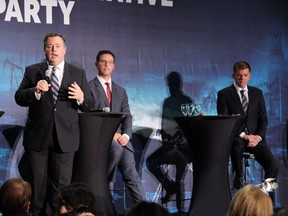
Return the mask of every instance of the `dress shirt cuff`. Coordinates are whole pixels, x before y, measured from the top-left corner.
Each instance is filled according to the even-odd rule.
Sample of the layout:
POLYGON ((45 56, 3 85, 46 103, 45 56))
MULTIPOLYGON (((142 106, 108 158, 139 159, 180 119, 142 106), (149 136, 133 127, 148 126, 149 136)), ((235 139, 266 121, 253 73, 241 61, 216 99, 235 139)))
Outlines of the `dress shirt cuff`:
POLYGON ((82 105, 84 101, 84 99, 83 99, 80 101, 77 100, 77 104, 80 105, 82 105))
POLYGON ((40 100, 41 98, 41 93, 42 92, 38 93, 35 91, 34 93, 37 100, 40 100))
POLYGON ((262 140, 262 137, 258 135, 255 136, 259 137, 261 143, 262 140))
POLYGON ((124 137, 125 135, 128 139, 129 140, 130 140, 130 136, 126 134, 123 134, 124 137))
POLYGON ((243 132, 238 136, 243 139, 243 138, 246 134, 247 133, 243 132))

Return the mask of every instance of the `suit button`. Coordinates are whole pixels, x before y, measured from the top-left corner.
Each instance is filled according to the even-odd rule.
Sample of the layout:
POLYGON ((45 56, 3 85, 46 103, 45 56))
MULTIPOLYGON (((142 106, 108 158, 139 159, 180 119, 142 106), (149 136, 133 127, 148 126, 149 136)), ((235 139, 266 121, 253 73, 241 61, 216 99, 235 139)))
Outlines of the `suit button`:
POLYGON ((54 109, 55 113, 57 110, 55 107, 54 109))

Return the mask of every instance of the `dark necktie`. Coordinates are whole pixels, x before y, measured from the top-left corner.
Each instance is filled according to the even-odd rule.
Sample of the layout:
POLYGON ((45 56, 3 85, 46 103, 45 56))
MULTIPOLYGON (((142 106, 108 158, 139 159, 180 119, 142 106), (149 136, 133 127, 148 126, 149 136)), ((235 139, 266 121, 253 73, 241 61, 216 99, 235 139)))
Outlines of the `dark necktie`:
POLYGON ((52 70, 51 81, 52 91, 54 102, 55 103, 56 103, 58 95, 59 89, 59 81, 57 77, 56 73, 55 73, 57 68, 55 67, 54 66, 52 70))
POLYGON ((243 110, 246 116, 247 112, 248 104, 247 98, 244 93, 245 91, 246 90, 242 90, 240 91, 241 95, 241 101, 243 110))
POLYGON ((110 84, 109 82, 104 83, 106 84, 107 96, 107 98, 110 106, 111 100, 111 95, 112 97, 111 93, 110 84))

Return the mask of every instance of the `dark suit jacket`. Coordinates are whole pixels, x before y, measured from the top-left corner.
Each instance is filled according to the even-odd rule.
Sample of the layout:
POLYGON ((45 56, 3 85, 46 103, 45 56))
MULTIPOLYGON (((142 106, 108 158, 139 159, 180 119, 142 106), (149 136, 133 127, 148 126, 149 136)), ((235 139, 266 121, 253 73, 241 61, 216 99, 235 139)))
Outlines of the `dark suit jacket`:
MULTIPOLYGON (((127 114, 125 118, 124 118, 117 131, 117 132, 121 134, 126 133, 131 139, 132 135, 132 115, 131 115, 128 101, 128 97, 125 89, 119 85, 114 82, 112 82, 112 93, 111 112, 123 112, 127 114)), ((96 76, 94 79, 89 82, 89 85, 93 96, 95 100, 94 108, 95 110, 100 109, 105 107, 109 107, 109 105, 107 97, 103 88, 100 82, 96 76)), ((133 149, 132 142, 131 144, 130 140, 126 146, 129 150, 134 151, 133 149)))
POLYGON ((52 135, 54 124, 57 132, 60 147, 63 152, 73 152, 78 150, 79 143, 78 109, 85 111, 89 111, 92 107, 94 103, 86 78, 85 71, 65 62, 64 73, 56 104, 54 105, 51 89, 47 92, 43 93, 40 100, 37 100, 35 96, 34 91, 38 81, 45 78, 45 73, 48 68, 47 62, 26 67, 24 77, 15 95, 16 103, 21 106, 29 107, 27 120, 25 130, 24 128, 23 143, 25 149, 29 149, 37 151, 45 150, 52 141, 52 135), (75 81, 80 87, 84 94, 84 102, 80 107, 74 99, 68 99, 68 87, 75 81))
MULTIPOLYGON (((247 127, 249 133, 252 134, 261 136, 263 140, 265 139, 268 121, 267 116, 266 108, 264 98, 261 90, 252 86, 248 86, 249 105, 248 105, 246 125, 243 125, 239 132, 239 134, 244 131, 244 127, 247 127)), ((236 114, 245 115, 242 106, 241 102, 234 85, 229 86, 223 89, 218 92, 217 107, 217 111, 219 115, 229 115, 236 114)))

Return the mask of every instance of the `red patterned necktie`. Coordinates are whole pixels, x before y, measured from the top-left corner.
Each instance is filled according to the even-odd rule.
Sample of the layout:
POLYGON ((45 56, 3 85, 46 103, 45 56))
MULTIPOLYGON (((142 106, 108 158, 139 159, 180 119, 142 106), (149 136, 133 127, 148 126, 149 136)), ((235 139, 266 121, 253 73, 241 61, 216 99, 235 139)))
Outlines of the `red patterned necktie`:
POLYGON ((107 96, 107 98, 110 106, 111 103, 111 96, 112 96, 110 87, 110 83, 108 82, 104 83, 106 84, 107 96))

